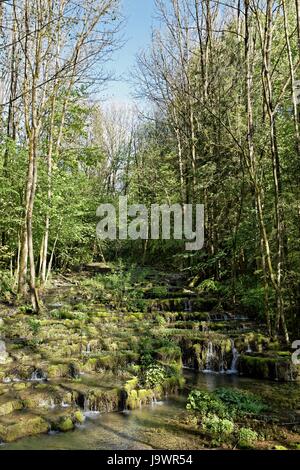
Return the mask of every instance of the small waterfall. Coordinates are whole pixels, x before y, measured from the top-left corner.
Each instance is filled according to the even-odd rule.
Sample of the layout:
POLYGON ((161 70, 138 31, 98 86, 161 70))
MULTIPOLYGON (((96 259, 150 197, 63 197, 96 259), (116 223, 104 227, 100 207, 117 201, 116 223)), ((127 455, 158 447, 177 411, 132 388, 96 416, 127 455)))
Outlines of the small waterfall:
POLYGON ((222 348, 221 353, 221 357, 220 368, 219 372, 222 374, 226 373, 225 372, 224 367, 224 352, 222 348))
POLYGON ((227 374, 238 374, 237 365, 239 354, 235 346, 234 340, 231 339, 232 351, 232 361, 231 366, 229 370, 227 370, 227 374))
POLYGON ((86 397, 84 397, 84 412, 90 412, 90 406, 89 399, 86 397))
POLYGON ((215 352, 213 344, 211 341, 209 341, 207 346, 206 359, 206 368, 202 371, 205 373, 209 373, 214 372, 213 364, 215 356, 215 352))
POLYGON ((61 407, 63 408, 67 408, 71 406, 71 405, 63 401, 61 403, 61 407))
POLYGON ((32 373, 29 380, 32 381, 43 381, 47 380, 47 377, 44 372, 40 369, 35 369, 32 373))
POLYGON ((8 354, 6 350, 6 345, 4 341, 2 340, 0 340, 0 364, 5 364, 7 360, 8 356, 8 354))
POLYGON ((185 312, 192 312, 192 303, 191 299, 187 299, 186 301, 185 299, 185 312))
POLYGON ((89 398, 88 397, 84 397, 84 416, 90 417, 100 414, 100 412, 98 411, 95 403, 91 403, 89 398))
POLYGON ((50 401, 50 408, 53 409, 57 406, 56 405, 55 402, 53 398, 51 398, 50 401))
POLYGON ((250 344, 248 340, 246 342, 247 350, 246 348, 246 353, 252 353, 253 352, 250 346, 250 344))
POLYGON ((86 348, 87 349, 83 350, 83 354, 89 355, 90 353, 91 355, 91 344, 89 343, 87 343, 86 348))
POLYGON ((51 397, 50 399, 46 399, 42 400, 39 401, 38 406, 42 408, 54 409, 56 406, 54 401, 51 397))

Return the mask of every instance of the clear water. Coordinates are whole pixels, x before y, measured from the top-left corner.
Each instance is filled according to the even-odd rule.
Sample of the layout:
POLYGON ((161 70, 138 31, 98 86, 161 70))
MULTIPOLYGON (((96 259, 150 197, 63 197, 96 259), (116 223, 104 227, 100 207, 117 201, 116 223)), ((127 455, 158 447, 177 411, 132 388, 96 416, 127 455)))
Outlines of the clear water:
POLYGON ((293 384, 283 384, 242 378, 233 375, 211 374, 197 374, 191 371, 185 371, 187 382, 186 390, 177 397, 169 397, 165 401, 133 411, 123 413, 97 414, 87 417, 85 423, 72 432, 42 435, 26 438, 14 443, 2 445, 0 450, 73 450, 77 449, 86 450, 98 450, 179 449, 184 450, 201 449, 201 441, 197 432, 184 423, 186 396, 190 388, 200 388, 212 391, 219 386, 236 387, 252 391, 269 399, 274 396, 274 410, 278 411, 280 401, 285 402, 293 397, 296 402, 291 404, 290 419, 296 415, 295 404, 299 403, 299 385, 293 384))

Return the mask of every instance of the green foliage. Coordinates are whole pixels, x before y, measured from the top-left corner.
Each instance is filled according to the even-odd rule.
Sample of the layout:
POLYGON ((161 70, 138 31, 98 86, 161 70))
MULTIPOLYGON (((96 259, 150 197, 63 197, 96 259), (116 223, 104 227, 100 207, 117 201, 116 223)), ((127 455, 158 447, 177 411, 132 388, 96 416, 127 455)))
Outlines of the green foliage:
POLYGON ((39 332, 41 328, 41 324, 40 321, 34 318, 28 318, 27 321, 29 327, 32 332, 33 335, 37 335, 39 332))
POLYGON ((20 313, 29 314, 31 314, 33 312, 32 305, 28 304, 24 304, 26 305, 21 305, 18 309, 20 313))
POLYGON ((85 321, 88 317, 88 313, 75 311, 72 311, 71 308, 66 306, 59 309, 52 310, 50 313, 51 317, 58 320, 77 320, 81 322, 85 321))
POLYGON ((239 448, 248 448, 252 446, 259 437, 256 431, 245 427, 240 427, 236 424, 245 414, 255 415, 267 409, 258 397, 248 392, 242 390, 219 388, 213 392, 209 392, 198 390, 194 390, 189 394, 187 402, 187 409, 195 412, 195 417, 199 416, 198 420, 200 420, 201 429, 213 437, 213 444, 218 445, 222 442, 233 442, 233 438, 237 439, 239 448))
POLYGON ((218 388, 214 393, 223 403, 234 409, 237 413, 241 413, 258 414, 268 409, 266 405, 262 400, 251 393, 246 391, 230 388, 218 388))
POLYGON ((194 390, 189 394, 187 402, 187 409, 199 412, 201 416, 213 414, 221 418, 234 418, 238 416, 242 416, 245 414, 251 414, 256 415, 268 409, 266 405, 259 398, 247 391, 228 388, 220 388, 212 392, 208 392, 200 390, 194 390))
POLYGON ((220 288, 220 286, 218 282, 213 279, 205 279, 197 288, 197 289, 199 293, 210 292, 218 292, 220 288))
POLYGON ((264 312, 264 289, 262 286, 258 286, 253 288, 244 289, 241 298, 241 304, 246 310, 247 311, 256 313, 263 312, 264 312))
POLYGON ((219 417, 226 418, 229 414, 227 408, 223 402, 211 393, 199 390, 193 390, 188 397, 186 409, 191 410, 199 412, 201 416, 205 416, 209 414, 214 414, 219 417))
POLYGON ((243 427, 239 429, 238 434, 238 444, 240 448, 248 448, 252 447, 254 443, 258 440, 258 434, 250 428, 247 428, 243 427))
POLYGON ((168 289, 167 286, 161 285, 163 286, 154 286, 147 290, 147 294, 153 296, 153 298, 162 298, 167 297, 168 293, 168 289))
POLYGON ((212 435, 219 439, 223 439, 230 435, 234 432, 234 422, 228 419, 224 418, 223 419, 214 414, 210 414, 203 417, 201 423, 202 429, 212 435))
POLYGON ((11 276, 11 275, 4 271, 0 271, 0 300, 7 302, 9 302, 12 300, 14 293, 14 280, 11 276))
POLYGON ((145 304, 143 297, 143 291, 133 286, 134 268, 127 269, 122 263, 119 263, 114 273, 104 276, 101 280, 102 283, 103 297, 114 304, 118 308, 126 308, 127 311, 144 310, 145 304), (110 298, 104 295, 109 291, 110 298))
POLYGON ((153 388, 158 385, 162 385, 165 381, 167 377, 166 373, 165 368, 157 364, 150 364, 146 369, 144 373, 144 381, 147 388, 153 388))

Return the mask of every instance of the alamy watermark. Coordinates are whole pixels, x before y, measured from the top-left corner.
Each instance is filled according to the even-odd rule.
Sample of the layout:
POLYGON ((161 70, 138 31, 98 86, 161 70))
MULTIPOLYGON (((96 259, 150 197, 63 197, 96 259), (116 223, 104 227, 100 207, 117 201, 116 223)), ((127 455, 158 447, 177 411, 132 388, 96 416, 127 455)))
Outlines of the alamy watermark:
POLYGON ((152 204, 149 210, 144 204, 137 204, 129 205, 127 196, 119 197, 118 218, 116 207, 112 204, 101 204, 96 211, 97 217, 101 218, 97 226, 97 237, 102 240, 136 240, 140 239, 145 240, 159 240, 157 239, 169 240, 173 237, 174 240, 186 240, 185 247, 187 251, 194 251, 202 249, 204 245, 204 204, 176 204, 170 205, 164 204, 160 205, 156 204, 152 204))

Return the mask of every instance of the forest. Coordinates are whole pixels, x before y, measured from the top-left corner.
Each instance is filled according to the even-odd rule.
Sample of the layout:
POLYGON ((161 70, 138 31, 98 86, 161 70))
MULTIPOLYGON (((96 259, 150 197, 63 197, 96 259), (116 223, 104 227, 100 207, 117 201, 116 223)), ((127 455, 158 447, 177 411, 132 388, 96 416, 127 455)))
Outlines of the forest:
POLYGON ((300 0, 155 0, 155 21, 149 46, 137 54, 130 78, 135 93, 132 106, 105 100, 105 88, 112 79, 108 66, 124 45, 123 29, 127 17, 120 0, 12 0, 0 2, 0 441, 9 449, 92 448, 100 438, 102 449, 130 448, 127 439, 135 441, 135 449, 300 449, 300 341, 300 0), (161 205, 204 204, 204 248, 187 252, 185 239, 100 239, 97 235, 97 208, 102 204, 113 204, 118 212, 120 197, 127 197, 128 204, 161 205), (113 432, 96 427, 100 416, 113 432))

